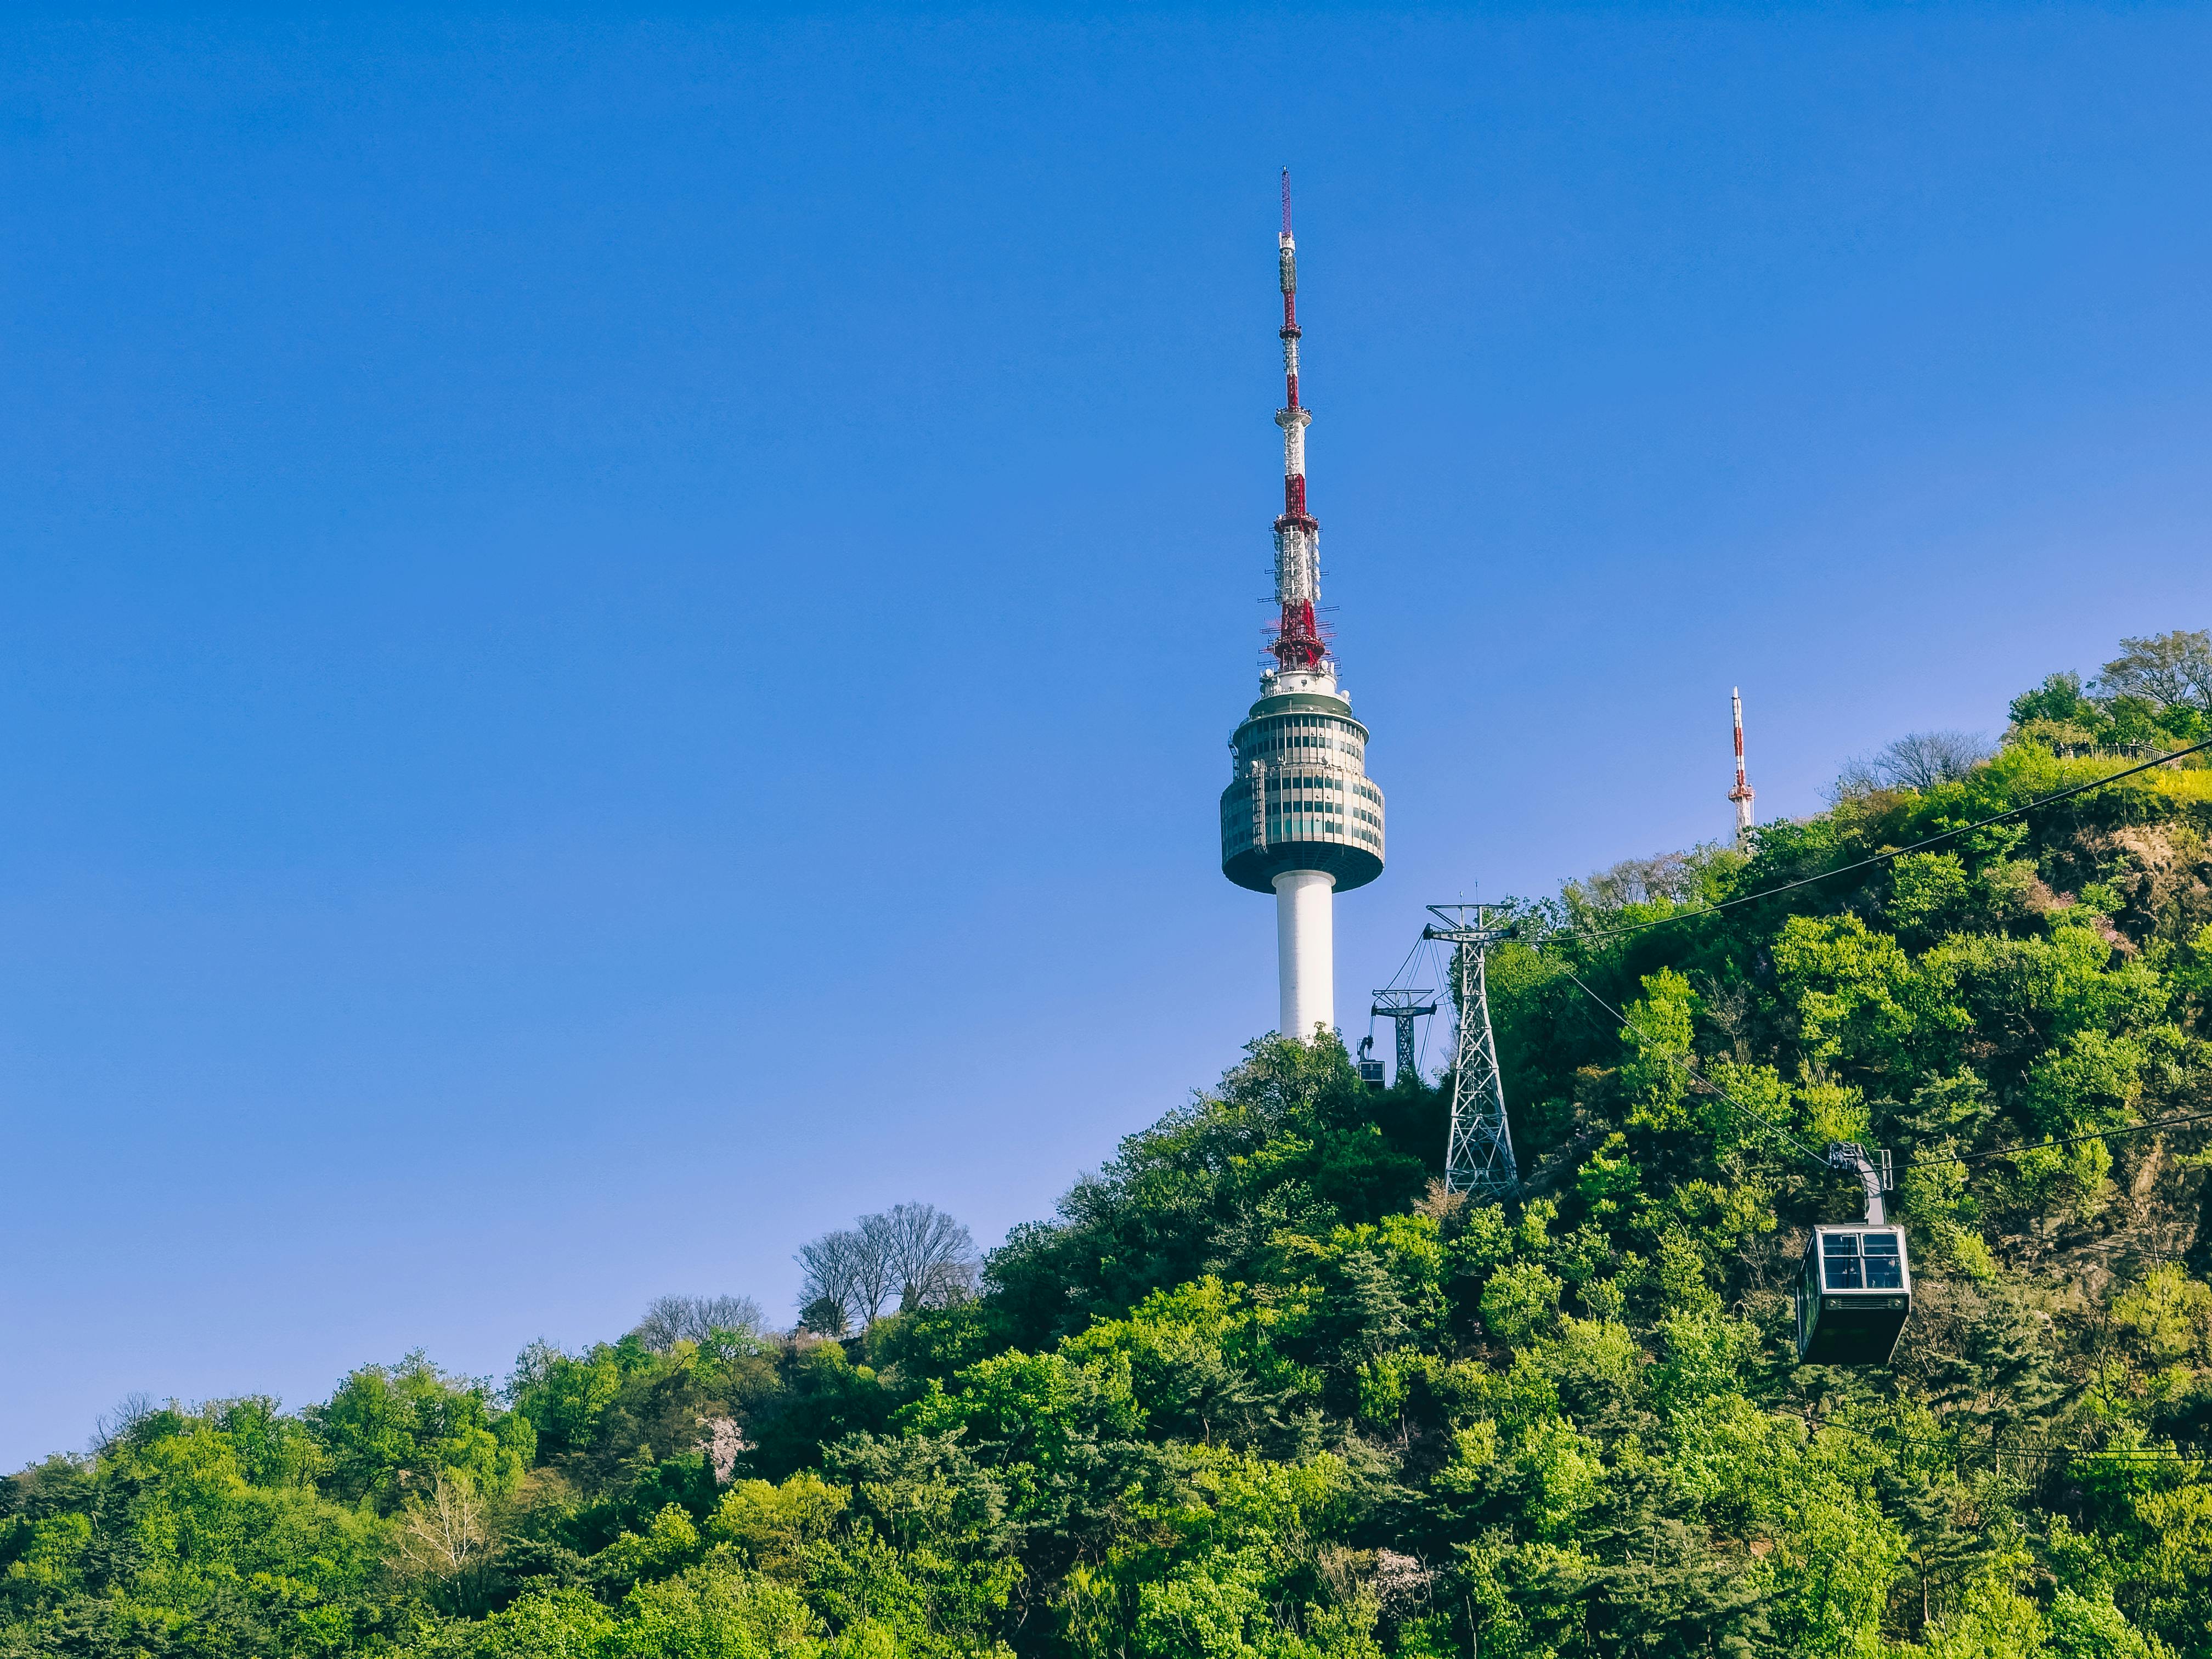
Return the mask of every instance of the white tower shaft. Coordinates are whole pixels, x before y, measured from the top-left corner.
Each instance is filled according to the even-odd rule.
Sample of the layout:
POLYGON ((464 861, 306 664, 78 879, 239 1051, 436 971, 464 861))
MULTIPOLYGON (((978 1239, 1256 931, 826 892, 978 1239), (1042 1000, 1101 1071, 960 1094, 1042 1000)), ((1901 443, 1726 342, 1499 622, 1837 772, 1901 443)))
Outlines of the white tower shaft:
POLYGON ((1322 872, 1297 869, 1273 877, 1277 906, 1280 1010, 1279 1029, 1283 1036, 1310 1040, 1317 1024, 1334 1030, 1333 876, 1322 872))

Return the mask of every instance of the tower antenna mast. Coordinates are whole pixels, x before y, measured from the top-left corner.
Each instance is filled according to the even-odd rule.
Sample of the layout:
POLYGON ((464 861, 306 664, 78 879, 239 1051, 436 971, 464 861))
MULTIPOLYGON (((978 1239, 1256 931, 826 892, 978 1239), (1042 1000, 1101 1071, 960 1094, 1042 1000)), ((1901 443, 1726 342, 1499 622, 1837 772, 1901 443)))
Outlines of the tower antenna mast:
POLYGON ((1285 509, 1276 522, 1278 632, 1272 651, 1284 671, 1313 671, 1321 665, 1327 652, 1318 629, 1318 524, 1308 513, 1304 433, 1313 416, 1300 401, 1299 343, 1303 333, 1297 319, 1296 246, 1292 231, 1290 174, 1286 167, 1281 175, 1281 228, 1279 238, 1279 278, 1283 306, 1282 339, 1286 386, 1286 404, 1274 417, 1285 434, 1285 509))
POLYGON ((1446 1190, 1501 1200, 1518 1192, 1519 1183, 1486 998, 1486 952, 1490 946, 1508 935, 1512 928, 1490 924, 1483 905, 1429 905, 1438 923, 1425 927, 1422 938, 1455 944, 1458 1027, 1445 1174, 1446 1190))
POLYGON ((1753 828, 1753 805, 1754 792, 1748 783, 1746 767, 1741 688, 1732 688, 1735 780, 1728 799, 1735 804, 1738 847, 1748 845, 1753 828))

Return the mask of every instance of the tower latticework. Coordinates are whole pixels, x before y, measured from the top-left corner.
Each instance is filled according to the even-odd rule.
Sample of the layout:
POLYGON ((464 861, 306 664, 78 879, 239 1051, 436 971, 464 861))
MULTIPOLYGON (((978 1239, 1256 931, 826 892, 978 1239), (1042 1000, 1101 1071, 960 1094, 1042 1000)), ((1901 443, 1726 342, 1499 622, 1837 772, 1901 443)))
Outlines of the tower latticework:
POLYGON ((1488 925, 1483 906, 1429 906, 1441 924, 1425 927, 1423 938, 1454 943, 1458 1026, 1445 1178, 1448 1191, 1500 1200, 1517 1193, 1519 1182, 1486 995, 1486 951, 1509 930, 1488 925))
POLYGON ((1751 840, 1753 823, 1753 802, 1755 792, 1747 781, 1741 703, 1740 688, 1733 688, 1732 694, 1735 759, 1735 783, 1727 798, 1734 804, 1735 811, 1735 833, 1739 847, 1747 846, 1751 840))
POLYGON ((1400 1085, 1419 1074, 1414 1024, 1418 1018, 1436 1014, 1437 1006, 1428 1000, 1432 994, 1425 988, 1388 988, 1376 990, 1370 1016, 1391 1019, 1395 1028, 1395 1079, 1400 1085))

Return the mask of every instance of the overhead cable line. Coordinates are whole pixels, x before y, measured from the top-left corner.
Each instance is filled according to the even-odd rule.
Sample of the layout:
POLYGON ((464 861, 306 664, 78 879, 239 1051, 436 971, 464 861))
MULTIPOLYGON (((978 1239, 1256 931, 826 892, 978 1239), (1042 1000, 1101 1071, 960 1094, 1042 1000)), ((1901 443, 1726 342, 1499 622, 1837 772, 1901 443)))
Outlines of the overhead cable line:
POLYGON ((1692 910, 1686 910, 1648 921, 1590 932, 1565 931, 1535 939, 1517 940, 1533 949, 1550 948, 1568 943, 1585 943, 1635 933, 1778 896, 1840 875, 1873 867, 1974 830, 1995 825, 2212 747, 2212 738, 2207 738, 2107 775, 2053 793, 1990 816, 1838 867, 1753 893, 1735 896, 1692 910))
MULTIPOLYGON (((1816 1152, 1790 1132, 1740 1103, 1714 1084, 1684 1057, 1661 1050, 1662 1056, 1681 1069, 1701 1091, 1717 1097, 1744 1117, 1768 1131, 1804 1157, 1824 1169, 1831 1168, 1831 1159, 1816 1152)), ((1592 1000, 1638 1036, 1640 1042, 1649 1044, 1651 1039, 1625 1014, 1601 998, 1570 969, 1562 966, 1561 971, 1592 1000)))
MULTIPOLYGON (((1962 1154, 1905 1155, 1899 1162, 1907 1164, 1971 1164, 2097 1140, 2117 1139, 2212 1119, 2212 1109, 2161 1117, 2138 1124, 1962 1154)), ((1722 1090, 1686 1057, 1660 1051, 1664 1058, 1679 1066, 1702 1091, 1713 1096, 1824 1168, 1831 1163, 1783 1127, 1747 1108, 1722 1090)), ((1648 1034, 1563 965, 1560 971, 1584 994, 1647 1046, 1652 1042, 1648 1034)))
POLYGON ((1908 1153, 1902 1161, 1906 1163, 1940 1164, 1967 1164, 2069 1146, 2094 1140, 2110 1139, 2153 1132, 2172 1126, 2212 1119, 2212 1109, 2149 1120, 2139 1124, 2082 1133, 2061 1139, 2021 1144, 1968 1154, 1913 1156, 1908 1153))
MULTIPOLYGON (((2170 1462, 2201 1463, 2212 1460, 2195 1448, 2102 1448, 2039 1441, 2001 1440, 1993 1431, 1987 1446, 1993 1455, 2005 1454, 2048 1460, 2098 1458, 2130 1461, 2137 1463, 2170 1462)), ((1872 1442, 1913 1445, 1951 1453, 1954 1457, 1979 1449, 1963 1433, 1941 1441, 1895 1431, 1878 1431, 1807 1412, 1784 1412, 1769 1413, 1784 1420, 1801 1420, 1813 1429, 1832 1428, 1872 1442)))
POLYGON ((1407 983, 1407 975, 1417 956, 1427 941, 1422 937, 1417 937, 1398 969, 1386 982, 1386 988, 1397 988, 1402 983, 1407 983))

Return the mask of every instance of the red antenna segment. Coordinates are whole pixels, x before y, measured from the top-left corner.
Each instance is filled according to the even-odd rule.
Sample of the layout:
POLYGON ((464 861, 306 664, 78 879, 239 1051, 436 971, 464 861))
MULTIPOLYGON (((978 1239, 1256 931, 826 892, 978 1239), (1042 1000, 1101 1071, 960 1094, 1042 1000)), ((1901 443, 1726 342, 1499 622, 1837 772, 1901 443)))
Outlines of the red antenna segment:
POLYGON ((1275 420, 1285 434, 1285 512, 1275 522, 1277 596, 1280 611, 1276 639, 1271 648, 1283 671, 1313 671, 1327 655, 1318 627, 1318 525, 1307 510, 1304 432, 1312 416, 1300 403, 1298 343, 1302 335, 1296 314, 1296 254, 1291 227, 1290 174, 1286 167, 1282 172, 1282 228, 1279 240, 1279 270, 1284 319, 1280 331, 1286 380, 1286 407, 1277 411, 1275 420))

